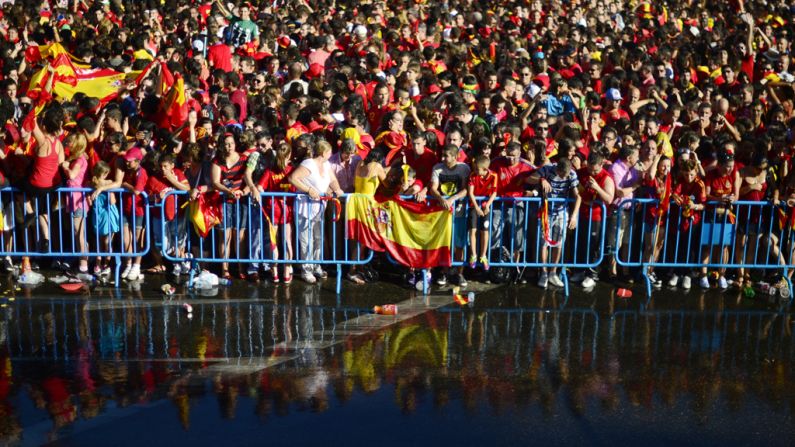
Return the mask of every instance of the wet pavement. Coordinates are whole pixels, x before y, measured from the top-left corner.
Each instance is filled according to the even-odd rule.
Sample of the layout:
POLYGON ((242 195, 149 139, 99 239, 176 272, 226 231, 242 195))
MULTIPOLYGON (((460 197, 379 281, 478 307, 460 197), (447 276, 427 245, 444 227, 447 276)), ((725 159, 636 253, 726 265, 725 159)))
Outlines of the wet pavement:
POLYGON ((648 304, 638 287, 634 299, 616 298, 614 289, 601 285, 588 294, 574 287, 570 298, 531 286, 480 287, 473 305, 457 305, 450 291, 434 289, 427 297, 388 283, 358 287, 346 283, 340 298, 333 293, 333 280, 322 286, 239 284, 207 296, 178 294, 167 298, 157 291, 162 282, 147 277, 148 285, 117 290, 97 288, 84 295, 65 295, 50 283, 33 290, 0 291, 0 443, 14 445, 268 445, 517 445, 532 442, 545 444, 748 445, 792 445, 795 396, 793 322, 789 309, 735 293, 660 291, 648 304), (373 315, 372 306, 398 302, 398 316, 373 315))

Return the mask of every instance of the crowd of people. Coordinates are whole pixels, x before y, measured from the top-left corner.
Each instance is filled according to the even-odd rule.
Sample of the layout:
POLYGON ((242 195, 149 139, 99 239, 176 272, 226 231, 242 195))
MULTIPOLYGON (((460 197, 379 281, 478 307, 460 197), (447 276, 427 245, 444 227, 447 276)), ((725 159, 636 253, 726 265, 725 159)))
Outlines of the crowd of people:
MULTIPOLYGON (((585 222, 606 222, 608 254, 629 247, 627 225, 633 221, 645 222, 643 262, 657 260, 664 244, 707 224, 709 215, 728 220, 736 200, 763 201, 782 208, 783 220, 771 211, 746 214, 758 231, 737 231, 732 246, 770 245, 779 264, 792 263, 791 228, 795 191, 791 160, 795 119, 791 46, 794 8, 784 1, 691 2, 595 1, 403 2, 328 0, 293 2, 47 0, 39 2, 3 2, 0 24, 2 67, 0 114, 5 122, 2 181, 27 193, 24 199, 5 199, 4 205, 38 217, 38 228, 17 228, 7 219, 3 228, 6 250, 20 231, 36 231, 40 250, 47 250, 52 236, 50 207, 68 216, 82 252, 97 241, 105 249, 123 241, 130 254, 142 245, 148 230, 161 242, 159 218, 167 221, 166 231, 199 239, 173 202, 154 209, 150 228, 143 228, 145 200, 134 198, 146 191, 150 205, 159 205, 171 190, 187 191, 192 199, 209 190, 224 194, 221 257, 261 256, 263 260, 319 260, 326 198, 351 193, 412 196, 417 200, 434 202, 454 212, 456 258, 470 267, 487 270, 496 250, 510 241, 519 250, 539 241, 522 230, 537 227, 536 213, 524 207, 497 205, 513 198, 539 195, 568 201, 550 201, 540 262, 554 266, 564 254, 558 244, 585 222), (27 59, 30 48, 60 42, 75 60, 88 66, 143 74, 111 100, 79 94, 49 101, 30 128, 22 124, 42 94, 31 95, 33 74, 44 68, 55 73, 51 61, 27 59), (168 75, 181 79, 184 115, 164 109, 163 79, 168 75), (251 227, 262 207, 285 250, 263 250, 261 226, 251 227), (51 193, 60 186, 96 188, 90 193, 75 192, 56 202, 51 193), (266 192, 301 194, 295 201, 262 199, 266 192), (659 205, 637 208, 633 198, 658 199, 659 205), (678 228, 661 231, 662 221, 675 214, 678 228), (233 253, 242 240, 252 253, 233 253)), ((184 258, 186 237, 152 250, 153 272, 170 271, 162 253, 184 258)), ((702 287, 711 287, 705 266, 694 272, 672 269, 667 283, 687 289, 695 277, 702 287)), ((81 258, 76 267, 81 271, 109 274, 111 260, 81 258)), ((466 285, 465 268, 439 272, 436 283, 466 285)), ((557 268, 543 268, 536 279, 541 287, 564 285, 557 268)), ((304 264, 299 277, 312 284, 328 275, 318 264, 304 264)), ((727 272, 723 268, 714 283, 726 289, 730 272, 738 285, 750 281, 749 271, 727 272)), ((142 277, 141 257, 130 257, 121 276, 132 281, 142 277)), ((266 264, 241 264, 240 276, 258 281, 266 264)), ((292 265, 267 270, 270 281, 292 281, 292 265)), ((598 279, 598 271, 584 270, 571 277, 588 288, 598 279)), ((601 266, 603 275, 620 277, 623 272, 613 256, 601 266)), ((590 225, 576 237, 600 239, 600 225, 590 225)), ((366 281, 361 270, 351 269, 346 276, 356 284, 366 281)), ((690 262, 703 256, 695 247, 683 257, 690 262)), ((178 275, 189 267, 178 262, 170 267, 178 275)), ((231 278, 230 265, 222 264, 221 275, 231 278)), ((651 270, 649 277, 656 286, 663 281, 651 270)), ((33 268, 28 258, 22 258, 22 271, 33 268)))

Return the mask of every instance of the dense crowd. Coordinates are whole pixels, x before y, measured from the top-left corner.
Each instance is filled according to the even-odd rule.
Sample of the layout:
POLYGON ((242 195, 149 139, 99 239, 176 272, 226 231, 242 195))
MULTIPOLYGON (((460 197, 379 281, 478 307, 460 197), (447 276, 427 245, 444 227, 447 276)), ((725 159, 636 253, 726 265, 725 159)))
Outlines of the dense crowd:
MULTIPOLYGON (((610 253, 627 244, 626 226, 633 219, 647 220, 653 228, 662 216, 680 212, 683 229, 699 227, 706 208, 711 214, 730 214, 729 205, 738 200, 781 202, 787 214, 795 204, 795 174, 792 173, 794 75, 790 71, 793 9, 786 1, 732 1, 715 3, 672 0, 666 2, 612 1, 442 2, 345 1, 224 3, 193 0, 4 2, 0 20, 0 53, 2 53, 3 182, 27 192, 24 206, 28 213, 40 214, 38 201, 59 186, 94 187, 92 194, 74 193, 53 206, 69 217, 82 249, 97 239, 105 249, 119 242, 122 231, 130 252, 152 231, 156 242, 160 218, 168 221, 166 228, 198 238, 173 205, 155 208, 151 228, 143 228, 143 201, 125 196, 118 213, 113 206, 122 187, 135 195, 145 191, 156 206, 172 190, 188 191, 192 198, 207 190, 224 193, 222 255, 231 258, 237 241, 245 241, 262 228, 247 228, 261 206, 277 228, 285 249, 262 255, 263 258, 318 260, 322 222, 328 217, 321 197, 353 193, 414 196, 419 201, 432 200, 456 212, 456 257, 466 256, 465 265, 488 269, 494 245, 513 239, 522 247, 522 218, 534 222, 535 214, 492 210, 497 200, 541 194, 571 200, 549 203, 549 240, 547 240, 551 253, 542 250, 541 262, 559 262, 561 250, 548 241, 560 241, 584 221, 607 222, 607 239, 610 253), (60 42, 77 62, 142 75, 109 100, 79 94, 47 101, 34 126, 22 126, 42 94, 32 95, 32 75, 50 63, 27 58, 32 47, 60 42), (165 77, 180 78, 181 109, 164 108, 165 77), (307 198, 293 201, 263 200, 258 192, 296 192, 307 198), (661 201, 641 217, 631 198, 651 198, 661 201), (85 227, 101 237, 84 240, 85 227)), ((774 232, 737 233, 737 243, 780 246, 788 225, 775 219, 774 232)), ((661 241, 675 239, 680 232, 648 230, 646 263, 659 256, 661 241)), ((185 251, 184 242, 158 247, 152 257, 152 272, 167 272, 161 253, 185 251)), ((110 273, 110 259, 79 259, 80 272, 110 273)), ((46 250, 51 240, 48 215, 38 216, 39 249, 46 250)), ((301 265, 300 278, 312 283, 328 275, 319 265, 301 265)), ((288 263, 267 273, 271 281, 291 282, 294 270, 288 263)), ((539 286, 563 285, 557 270, 544 268, 538 277, 539 286)), ((668 284, 690 288, 692 272, 672 270, 668 284)), ((131 280, 141 278, 141 257, 129 259, 122 276, 131 280)), ((464 269, 439 273, 440 285, 449 281, 465 286, 464 269)), ((258 281, 264 264, 241 264, 240 276, 258 281)), ((597 278, 595 270, 580 272, 576 280, 589 287, 597 278)), ((605 262, 604 275, 622 274, 614 259, 605 262)), ((710 287, 706 267, 694 274, 703 287, 710 287)), ((346 276, 358 284, 367 276, 353 268, 346 276)), ((774 256, 791 263, 792 246, 774 256)), ((752 213, 747 218, 758 223, 774 214, 752 213)), ((720 288, 728 287, 725 268, 716 280, 720 288)), ((748 271, 735 272, 738 285, 748 280, 748 271)), ((10 221, 3 226, 7 235, 16 230, 10 221)), ((223 275, 232 278, 228 264, 221 265, 223 275)), ((172 265, 175 274, 188 268, 182 264, 172 265)), ((243 243, 260 254, 263 247, 243 243)), ((32 267, 26 258, 22 260, 23 271, 32 267)))

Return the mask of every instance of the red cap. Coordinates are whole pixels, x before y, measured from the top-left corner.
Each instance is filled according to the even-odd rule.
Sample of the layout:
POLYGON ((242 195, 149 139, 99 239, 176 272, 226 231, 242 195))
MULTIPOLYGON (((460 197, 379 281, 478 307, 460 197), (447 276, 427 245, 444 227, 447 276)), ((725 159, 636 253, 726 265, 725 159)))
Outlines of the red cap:
POLYGON ((324 74, 324 67, 317 63, 312 63, 309 67, 305 73, 306 77, 310 80, 320 77, 324 74))
POLYGON ((129 161, 136 160, 141 161, 143 158, 143 154, 141 150, 137 147, 133 147, 126 152, 124 156, 125 161, 129 161))

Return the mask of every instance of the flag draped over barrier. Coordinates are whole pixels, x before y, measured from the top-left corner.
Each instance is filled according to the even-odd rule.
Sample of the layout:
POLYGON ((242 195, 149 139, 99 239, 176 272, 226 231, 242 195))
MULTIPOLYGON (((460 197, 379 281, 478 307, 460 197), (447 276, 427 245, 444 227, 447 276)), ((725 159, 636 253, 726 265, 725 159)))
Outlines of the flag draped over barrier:
POLYGON ((346 208, 349 238, 356 240, 365 246, 376 251, 387 251, 398 263, 414 268, 426 268, 451 265, 452 221, 452 213, 438 206, 429 206, 396 198, 374 198, 368 195, 352 194, 348 199, 346 208))
POLYGON ((200 194, 195 200, 191 200, 188 204, 189 209, 188 212, 189 219, 193 224, 197 234, 202 237, 206 237, 214 226, 220 224, 222 217, 222 199, 220 195, 217 191, 213 191, 200 194))

